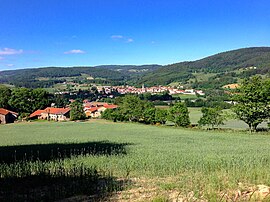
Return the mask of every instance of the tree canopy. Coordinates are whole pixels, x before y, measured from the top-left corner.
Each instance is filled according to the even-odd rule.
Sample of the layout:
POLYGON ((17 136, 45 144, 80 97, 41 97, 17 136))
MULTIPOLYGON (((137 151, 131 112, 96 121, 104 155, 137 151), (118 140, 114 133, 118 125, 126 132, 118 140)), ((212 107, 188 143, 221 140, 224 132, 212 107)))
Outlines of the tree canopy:
POLYGON ((224 124, 224 122, 226 119, 224 115, 222 115, 222 111, 221 108, 215 107, 217 108, 207 108, 203 107, 201 111, 202 112, 202 116, 199 121, 198 123, 203 126, 207 125, 212 127, 212 130, 215 126, 217 127, 224 124))
POLYGON ((70 106, 71 110, 70 111, 70 120, 73 121, 78 120, 82 120, 86 119, 86 114, 85 116, 84 109, 82 103, 78 102, 80 101, 77 101, 73 102, 70 106))
POLYGON ((243 121, 248 124, 250 131, 256 131, 259 124, 263 122, 265 119, 269 118, 270 108, 270 80, 262 80, 262 77, 256 76, 249 79, 245 79, 242 83, 239 89, 239 93, 235 97, 236 104, 233 109, 239 119, 243 121))
POLYGON ((175 123, 176 126, 187 127, 191 122, 190 123, 189 112, 187 106, 186 107, 185 103, 178 102, 171 107, 170 107, 168 115, 168 119, 174 123, 175 123))

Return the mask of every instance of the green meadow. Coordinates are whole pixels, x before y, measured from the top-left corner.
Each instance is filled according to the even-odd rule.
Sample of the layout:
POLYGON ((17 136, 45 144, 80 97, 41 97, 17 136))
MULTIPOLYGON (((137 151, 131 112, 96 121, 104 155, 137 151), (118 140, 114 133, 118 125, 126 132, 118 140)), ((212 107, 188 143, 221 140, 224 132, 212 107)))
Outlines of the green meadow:
POLYGON ((151 181, 155 187, 164 191, 177 190, 183 194, 194 193, 194 197, 214 201, 218 199, 223 200, 221 194, 239 189, 243 186, 250 187, 260 184, 270 185, 270 138, 269 133, 250 134, 246 132, 224 131, 210 131, 194 129, 186 129, 164 126, 153 126, 129 123, 114 123, 101 120, 91 120, 87 122, 65 122, 61 123, 49 122, 41 122, 0 125, 0 159, 7 162, 0 164, 1 178, 20 175, 22 167, 14 171, 14 164, 18 164, 21 159, 26 160, 32 173, 37 173, 38 165, 40 161, 50 169, 60 163, 62 167, 67 168, 77 165, 96 169, 98 173, 108 174, 119 179, 130 179, 132 184, 132 179, 143 179, 151 181), (49 158, 56 150, 62 158, 49 158), (69 149, 71 155, 67 155, 69 149))

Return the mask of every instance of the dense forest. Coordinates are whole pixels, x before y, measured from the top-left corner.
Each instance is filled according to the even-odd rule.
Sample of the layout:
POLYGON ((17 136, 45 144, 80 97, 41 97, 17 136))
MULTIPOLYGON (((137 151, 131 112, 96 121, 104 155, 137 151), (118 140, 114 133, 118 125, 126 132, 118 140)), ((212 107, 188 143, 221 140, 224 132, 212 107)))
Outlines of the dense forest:
POLYGON ((137 82, 146 84, 150 86, 155 85, 164 85, 169 84, 172 82, 180 82, 184 84, 188 82, 190 79, 194 79, 195 87, 209 88, 220 85, 224 85, 230 83, 236 82, 237 78, 249 77, 256 74, 263 74, 261 75, 269 74, 270 70, 270 47, 255 47, 253 48, 247 48, 230 51, 221 53, 208 57, 196 61, 188 62, 183 62, 170 65, 164 66, 151 73, 145 75, 135 81, 137 82), (215 73, 216 75, 210 78, 202 83, 197 82, 195 74, 199 72, 204 73, 215 73), (240 72, 238 70, 246 70, 240 72))
POLYGON ((140 66, 126 65, 111 65, 105 66, 89 67, 54 67, 36 68, 26 69, 12 70, 4 71, 0 72, 0 83, 5 83, 14 85, 18 87, 39 88, 45 88, 50 87, 57 83, 61 83, 66 81, 66 77, 79 77, 83 74, 90 75, 88 76, 93 77, 93 83, 99 83, 104 80, 104 84, 121 84, 136 75, 141 75, 149 71, 152 71, 160 67, 159 65, 144 65, 140 66), (44 78, 46 79, 39 79, 44 78))

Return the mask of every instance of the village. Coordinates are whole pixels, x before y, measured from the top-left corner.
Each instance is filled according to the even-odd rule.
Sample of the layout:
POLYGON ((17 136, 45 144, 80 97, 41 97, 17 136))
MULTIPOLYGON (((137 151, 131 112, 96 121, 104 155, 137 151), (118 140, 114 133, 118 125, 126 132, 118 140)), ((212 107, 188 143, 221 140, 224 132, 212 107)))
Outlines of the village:
MULTIPOLYGON (((143 84, 141 88, 139 88, 132 86, 127 85, 119 86, 102 86, 94 85, 93 87, 97 89, 97 91, 101 93, 103 92, 106 94, 110 94, 113 92, 117 92, 122 95, 127 94, 140 94, 147 93, 156 94, 160 93, 167 92, 171 95, 180 94, 192 95, 196 95, 197 94, 202 96, 206 94, 202 90, 190 89, 184 89, 184 85, 177 88, 176 87, 166 86, 160 86, 162 85, 150 87, 145 87, 143 84)), ((57 91, 59 92, 55 92, 55 94, 74 94, 74 92, 64 91, 57 91)), ((80 88, 80 85, 73 83, 72 83, 76 88, 80 88)))
MULTIPOLYGON (((107 96, 113 98, 112 92, 116 92, 121 95, 130 94, 141 94, 146 93, 157 94, 167 92, 171 95, 179 94, 188 95, 204 95, 204 92, 202 90, 188 89, 183 89, 183 86, 176 88, 168 86, 160 86, 146 87, 145 88, 143 84, 141 88, 137 88, 133 86, 95 86, 98 92, 107 96)), ((58 108, 54 106, 54 103, 51 103, 51 106, 44 109, 39 109, 31 113, 27 119, 29 120, 33 120, 37 119, 41 120, 62 121, 66 121, 70 119, 70 109, 69 104, 63 108, 58 108)), ((83 102, 84 113, 87 118, 100 118, 103 112, 107 109, 115 109, 119 106, 105 102, 91 101, 87 100, 89 99, 84 99, 83 102)), ((18 119, 18 113, 2 108, 0 110, 0 124, 13 123, 18 119)), ((70 94, 75 95, 73 94, 77 92, 67 92, 63 91, 61 92, 57 92, 54 94, 70 94)), ((73 99, 69 99, 70 104, 76 100, 73 99)))

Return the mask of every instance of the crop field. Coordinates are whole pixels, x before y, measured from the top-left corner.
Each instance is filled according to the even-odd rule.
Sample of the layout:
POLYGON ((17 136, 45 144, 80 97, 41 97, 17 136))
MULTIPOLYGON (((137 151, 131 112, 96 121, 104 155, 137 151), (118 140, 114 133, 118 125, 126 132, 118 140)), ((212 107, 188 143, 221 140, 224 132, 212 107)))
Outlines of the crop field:
MULTIPOLYGON (((92 195, 105 190, 110 196, 120 200, 159 201, 165 201, 173 198, 182 197, 190 201, 229 201, 233 199, 245 200, 250 199, 252 194, 237 196, 238 190, 244 193, 253 193, 257 185, 270 185, 270 138, 269 133, 250 134, 245 132, 213 131, 206 131, 195 129, 182 129, 164 126, 152 126, 128 123, 114 123, 101 120, 91 120, 86 122, 65 122, 61 123, 49 122, 38 123, 40 122, 0 125, 0 201, 16 191, 17 187, 13 187, 15 182, 29 181, 30 178, 40 179, 62 185, 60 191, 56 187, 50 197, 41 200, 59 199, 63 196, 68 197, 70 192, 80 195, 92 195), (16 190, 12 193, 6 193, 5 186, 16 190), (79 193, 73 190, 79 188, 79 193), (100 183, 95 183, 98 178, 100 183), (91 190, 86 191, 91 186, 91 190)), ((48 192, 48 184, 41 190, 48 192)), ((30 188, 33 192, 37 193, 36 189, 30 188)), ((30 200, 32 193, 28 193, 30 200)), ((21 195, 17 194, 19 200, 21 195)))

